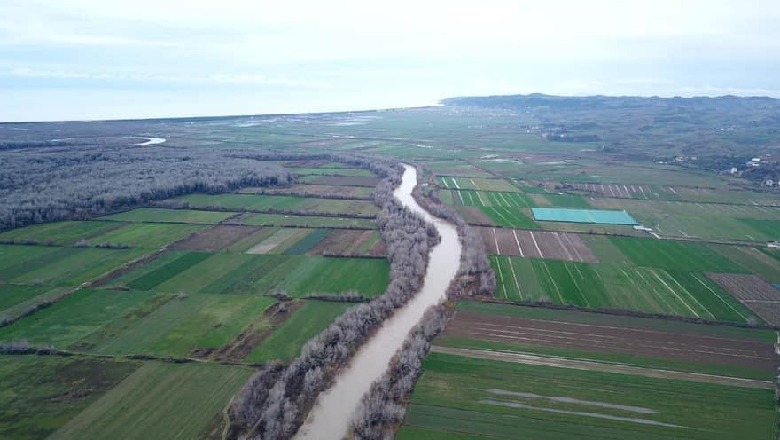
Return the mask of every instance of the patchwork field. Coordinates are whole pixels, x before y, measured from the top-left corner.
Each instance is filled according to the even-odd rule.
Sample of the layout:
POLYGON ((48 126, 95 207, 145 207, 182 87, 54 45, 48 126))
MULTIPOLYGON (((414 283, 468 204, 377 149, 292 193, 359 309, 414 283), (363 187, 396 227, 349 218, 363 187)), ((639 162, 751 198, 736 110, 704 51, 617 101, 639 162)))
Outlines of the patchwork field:
POLYGON ((353 291, 369 296, 374 296, 383 292, 387 282, 389 266, 386 260, 378 259, 344 258, 328 258, 316 256, 288 255, 264 255, 184 253, 134 270, 114 281, 114 285, 124 285, 136 289, 173 293, 252 294, 266 295, 281 291, 298 296, 314 293, 339 293, 353 291), (362 273, 362 277, 354 277, 354 273, 362 273))
POLYGON ((236 213, 178 209, 150 208, 139 208, 134 210, 99 218, 105 220, 128 222, 153 223, 180 223, 203 224, 217 224, 237 214, 236 213))
POLYGON ((318 227, 340 228, 357 229, 376 229, 376 225, 371 219, 361 218, 353 218, 329 216, 314 216, 274 214, 264 214, 246 213, 230 220, 231 224, 255 225, 260 226, 280 226, 303 227, 317 228, 318 227))
POLYGON ((534 206, 532 201, 524 194, 517 192, 512 193, 502 192, 470 191, 458 191, 451 191, 452 199, 455 203, 467 206, 490 207, 527 208, 534 206))
POLYGON ((214 208, 234 210, 261 211, 294 211, 313 215, 320 214, 338 214, 368 216, 375 216, 378 210, 372 201, 362 200, 338 200, 315 198, 296 197, 279 195, 231 194, 214 195, 192 194, 174 200, 185 204, 189 207, 200 208, 214 208))
POLYGON ((757 389, 715 384, 541 365, 530 365, 509 359, 498 361, 434 352, 426 358, 423 374, 415 388, 404 424, 396 439, 431 439, 440 438, 477 439, 481 438, 504 439, 530 438, 543 439, 577 438, 582 439, 699 439, 770 438, 774 433, 775 409, 773 403, 774 393, 773 389, 757 389))
POLYGON ((354 176, 350 177, 338 176, 325 176, 309 175, 307 176, 303 176, 298 179, 299 183, 306 184, 322 185, 337 186, 341 185, 346 186, 357 186, 374 188, 379 183, 380 179, 376 177, 370 177, 354 176))
POLYGON ((246 361, 263 363, 275 360, 283 362, 289 362, 299 355, 301 349, 309 339, 315 336, 352 305, 344 303, 313 301, 307 301, 303 306, 286 319, 282 325, 277 329, 246 357, 246 361))
POLYGON ((119 267, 143 255, 145 251, 140 249, 105 249, 83 248, 66 248, 0 245, 0 282, 19 284, 26 284, 62 286, 77 286, 87 281, 119 267))
POLYGON ((0 381, 3 385, 3 391, 0 395, 0 438, 17 439, 45 438, 75 417, 83 410, 92 405, 102 396, 130 375, 140 366, 139 362, 122 360, 69 358, 3 355, 0 364, 0 381))
POLYGON ((497 275, 498 287, 495 296, 499 298, 526 301, 576 305, 582 307, 632 310, 644 312, 741 322, 754 322, 758 319, 750 311, 711 281, 703 273, 668 270, 657 268, 607 264, 591 264, 561 261, 529 259, 517 257, 494 256, 490 258, 497 275))
POLYGON ((210 364, 171 364, 148 362, 69 421, 52 435, 50 439, 104 438, 113 437, 127 439, 148 439, 151 432, 160 438, 173 439, 189 439, 203 436, 209 425, 230 398, 243 384, 253 371, 245 367, 210 364))
POLYGON ((386 252, 386 248, 378 231, 335 230, 307 252, 310 254, 323 255, 358 256, 367 256, 378 257, 385 256, 386 252))
POLYGON ((445 176, 437 178, 441 186, 448 189, 485 191, 490 192, 520 192, 519 188, 502 179, 495 179, 476 177, 450 177, 445 176))
POLYGON ((621 198, 648 199, 658 198, 657 193, 655 189, 649 185, 641 185, 625 184, 621 185, 613 184, 582 184, 578 183, 569 185, 573 189, 606 197, 621 198))
POLYGON ((312 184, 308 185, 300 184, 296 184, 289 187, 277 188, 244 188, 238 191, 238 193, 245 194, 255 194, 257 193, 282 195, 289 194, 333 195, 347 198, 364 199, 370 199, 373 192, 373 188, 359 186, 329 185, 320 185, 312 184))
POLYGON ((774 355, 774 332, 725 327, 716 327, 646 318, 622 317, 591 313, 462 301, 443 335, 436 338, 412 397, 407 416, 396 439, 509 439, 522 438, 545 439, 573 438, 602 439, 667 439, 770 438, 774 432, 774 391, 772 382, 779 359, 774 355))
POLYGON ((578 235, 568 233, 529 231, 511 229, 479 228, 488 253, 499 255, 514 255, 524 257, 547 258, 560 260, 597 263, 598 260, 585 243, 578 235))
POLYGON ((761 206, 735 205, 717 203, 699 203, 672 201, 645 201, 618 199, 595 199, 590 202, 595 207, 606 209, 626 209, 643 225, 654 229, 658 234, 676 237, 697 237, 705 239, 729 239, 753 241, 769 241, 778 239, 780 223, 780 208, 761 206))
POLYGON ((728 274, 708 273, 708 276, 729 292, 751 310, 769 324, 780 326, 780 290, 759 277, 755 275, 747 274, 728 274))

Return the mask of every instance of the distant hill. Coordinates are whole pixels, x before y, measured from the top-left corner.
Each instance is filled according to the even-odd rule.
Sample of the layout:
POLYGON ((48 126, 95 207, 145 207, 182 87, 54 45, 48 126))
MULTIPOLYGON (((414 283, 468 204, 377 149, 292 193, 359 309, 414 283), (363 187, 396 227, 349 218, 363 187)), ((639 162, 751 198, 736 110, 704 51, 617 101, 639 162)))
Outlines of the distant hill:
POLYGON ((586 97, 569 97, 538 94, 478 97, 461 97, 446 99, 441 102, 444 106, 476 108, 505 113, 518 112, 532 116, 536 124, 528 128, 546 139, 562 142, 583 142, 599 144, 601 151, 626 154, 640 158, 649 158, 660 160, 715 158, 718 168, 730 159, 739 160, 746 156, 763 156, 777 160, 780 156, 780 100, 766 97, 739 97, 735 96, 683 98, 590 96, 586 97))

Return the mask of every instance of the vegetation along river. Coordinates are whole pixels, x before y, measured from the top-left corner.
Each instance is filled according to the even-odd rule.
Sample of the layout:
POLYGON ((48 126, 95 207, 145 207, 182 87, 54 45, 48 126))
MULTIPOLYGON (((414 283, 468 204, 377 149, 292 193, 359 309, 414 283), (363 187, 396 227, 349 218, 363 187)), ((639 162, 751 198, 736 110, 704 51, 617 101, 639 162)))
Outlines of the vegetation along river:
POLYGON ((337 376, 333 386, 319 396, 315 405, 295 439, 341 440, 345 435, 352 417, 364 394, 369 391, 371 384, 385 373, 392 357, 401 347, 409 332, 420 320, 428 308, 439 303, 445 298, 447 288, 456 274, 460 263, 461 247, 455 226, 431 215, 416 203, 411 193, 417 183, 417 173, 415 168, 405 165, 402 183, 394 192, 395 197, 405 206, 435 226, 442 241, 431 250, 423 286, 416 296, 384 323, 377 333, 357 352, 350 365, 337 376))

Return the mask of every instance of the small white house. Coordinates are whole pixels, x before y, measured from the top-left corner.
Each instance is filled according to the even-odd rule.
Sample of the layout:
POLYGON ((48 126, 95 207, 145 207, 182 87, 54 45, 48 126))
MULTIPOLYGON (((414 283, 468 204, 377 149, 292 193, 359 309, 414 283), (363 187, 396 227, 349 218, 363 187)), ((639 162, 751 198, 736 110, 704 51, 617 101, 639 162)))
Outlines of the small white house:
POLYGON ((775 185, 775 182, 771 179, 766 179, 764 183, 765 186, 771 187, 775 185))

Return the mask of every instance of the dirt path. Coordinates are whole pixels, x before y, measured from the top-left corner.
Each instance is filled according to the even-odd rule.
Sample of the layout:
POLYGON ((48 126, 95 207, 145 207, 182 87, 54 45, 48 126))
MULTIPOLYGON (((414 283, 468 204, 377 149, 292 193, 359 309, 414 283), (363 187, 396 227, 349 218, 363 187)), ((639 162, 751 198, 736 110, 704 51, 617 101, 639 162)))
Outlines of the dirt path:
POLYGON ((639 367, 622 364, 609 364, 597 362, 554 357, 548 357, 522 353, 500 352, 488 350, 478 350, 437 346, 433 346, 431 352, 448 354, 480 359, 486 359, 532 365, 547 366, 580 370, 633 375, 662 379, 669 379, 718 384, 745 388, 768 389, 774 389, 774 384, 770 381, 760 381, 756 380, 698 373, 684 372, 639 367))

